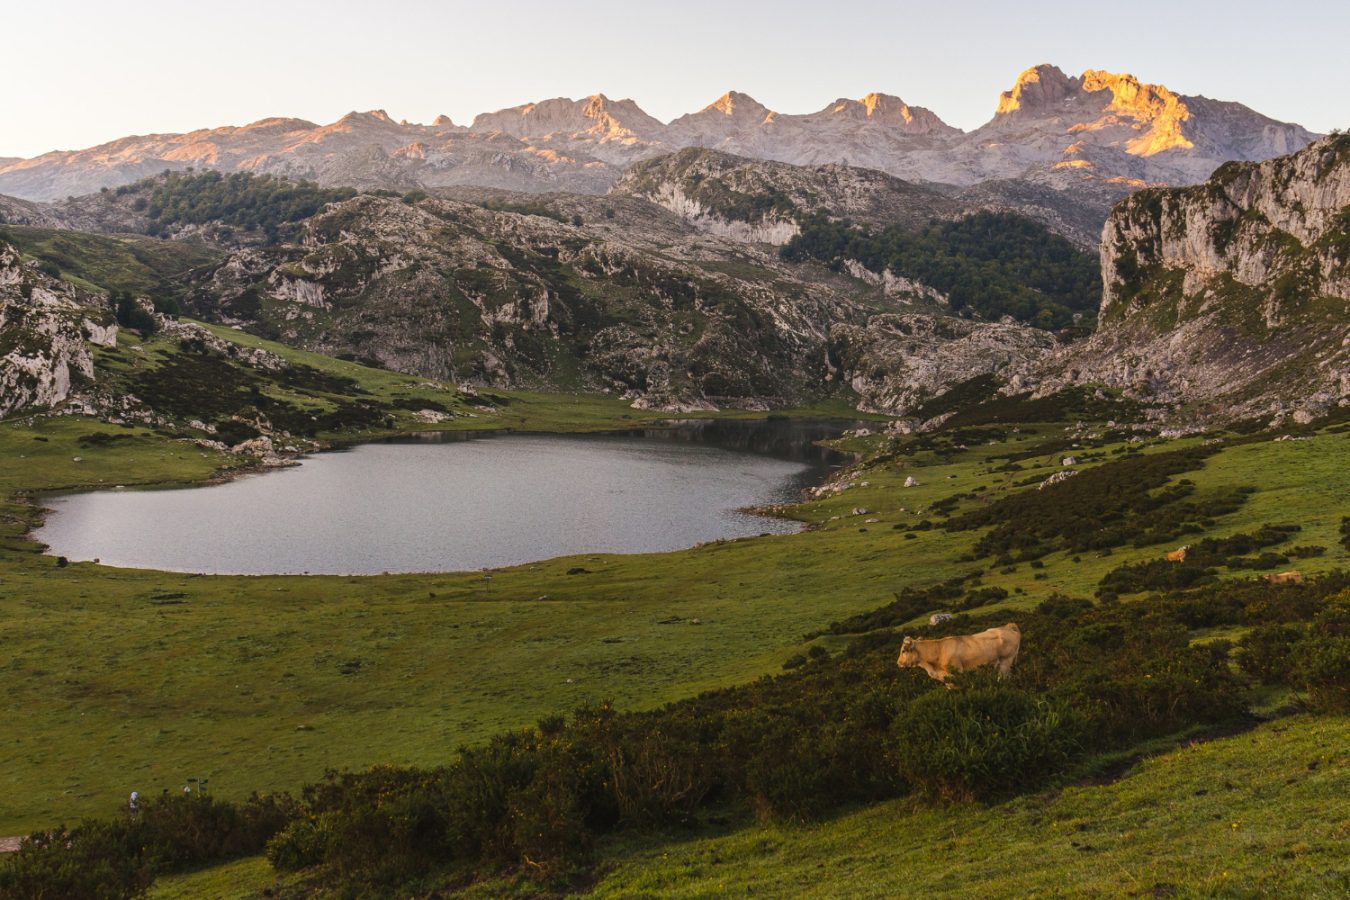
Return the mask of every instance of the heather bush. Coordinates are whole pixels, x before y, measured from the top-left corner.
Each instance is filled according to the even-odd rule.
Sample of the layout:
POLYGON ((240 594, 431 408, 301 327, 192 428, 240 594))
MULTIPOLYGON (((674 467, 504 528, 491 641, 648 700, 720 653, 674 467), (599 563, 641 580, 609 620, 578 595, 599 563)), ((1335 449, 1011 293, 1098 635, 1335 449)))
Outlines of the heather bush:
POLYGON ((966 678, 960 690, 931 692, 915 700, 894 720, 890 753, 900 775, 917 792, 927 797, 951 801, 983 800, 1022 792, 1042 785, 1080 751, 1081 721, 1065 704, 1041 698, 1019 688, 992 682, 986 677, 966 678))

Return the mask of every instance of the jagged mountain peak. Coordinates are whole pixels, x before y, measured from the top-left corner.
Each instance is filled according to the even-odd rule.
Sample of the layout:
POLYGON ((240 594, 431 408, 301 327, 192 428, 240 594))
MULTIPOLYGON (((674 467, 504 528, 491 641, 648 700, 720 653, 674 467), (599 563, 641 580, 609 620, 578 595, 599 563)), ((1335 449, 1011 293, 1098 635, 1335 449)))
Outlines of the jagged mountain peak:
POLYGON ((749 95, 736 91, 728 91, 700 111, 706 113, 718 113, 728 117, 745 118, 749 117, 761 120, 773 112, 749 95))
POLYGON ((304 119, 289 117, 268 117, 239 127, 237 130, 241 132, 282 131, 308 130, 318 127, 314 122, 304 119))
MULTIPOLYGON (((1316 137, 1298 126, 1269 119, 1241 105, 1180 94, 1130 75, 1092 69, 1073 77, 1048 62, 1025 70, 999 99, 997 116, 969 135, 951 127, 930 111, 878 90, 855 99, 843 97, 813 113, 778 114, 742 91, 728 91, 711 104, 664 125, 632 101, 597 93, 577 99, 558 97, 481 114, 466 129, 441 116, 432 125, 398 124, 382 110, 355 112, 322 127, 296 119, 270 119, 248 126, 124 138, 84 150, 49 154, 36 159, 0 162, 0 192, 38 201, 123 185, 164 169, 190 166, 277 173, 333 185, 404 188, 470 184, 532 190, 604 191, 631 163, 694 145, 798 165, 846 163, 909 179, 969 186, 995 181, 1037 181, 1036 193, 1054 190, 1074 199, 1092 193, 1092 215, 1101 217, 1122 192, 1143 184, 1199 182, 1226 159, 1259 160, 1298 149, 1316 137)), ((1019 187, 1006 195, 1027 196, 1019 187)))
POLYGON ((858 99, 840 98, 819 112, 807 116, 797 117, 808 122, 825 120, 848 121, 890 127, 917 134, 944 133, 959 133, 959 129, 954 129, 929 110, 909 105, 898 96, 877 92, 872 92, 858 99))
POLYGON ((1057 66, 1050 64, 1041 64, 1024 70, 1018 77, 1011 89, 1000 94, 996 114, 1002 116, 1026 110, 1040 110, 1062 102, 1074 96, 1081 86, 1081 80, 1067 75, 1057 66))
POLYGON ((644 111, 631 99, 614 100, 600 92, 578 100, 561 97, 477 115, 469 129, 476 132, 500 132, 524 139, 537 139, 558 135, 572 135, 587 134, 605 141, 642 141, 657 137, 664 126, 644 111))
POLYGON ((363 112, 355 111, 349 112, 338 120, 338 124, 364 122, 378 122, 388 124, 394 124, 392 119, 384 109, 376 109, 363 112))

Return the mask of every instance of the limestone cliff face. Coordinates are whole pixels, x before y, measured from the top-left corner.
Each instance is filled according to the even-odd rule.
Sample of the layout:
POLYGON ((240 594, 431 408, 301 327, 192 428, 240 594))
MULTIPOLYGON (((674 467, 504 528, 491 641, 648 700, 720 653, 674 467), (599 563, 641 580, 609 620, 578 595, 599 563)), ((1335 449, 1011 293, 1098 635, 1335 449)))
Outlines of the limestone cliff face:
POLYGON ((114 346, 118 329, 102 298, 85 293, 24 263, 15 248, 0 242, 0 419, 29 409, 54 407, 68 399, 77 387, 94 379, 94 367, 89 345, 114 346))
POLYGON ((1184 189, 1154 189, 1135 194, 1115 208, 1104 230, 1101 249, 1104 289, 1099 332, 1089 342, 1057 358, 1051 382, 1106 383, 1145 398, 1179 405, 1183 416, 1217 420, 1289 414, 1305 418, 1350 401, 1350 136, 1331 136, 1291 155, 1259 163, 1233 163, 1220 168, 1206 184, 1184 189))
MULTIPOLYGON (((1304 291, 1350 299, 1345 257, 1346 209, 1350 204, 1350 137, 1326 138, 1299 153, 1258 164, 1229 164, 1220 169, 1205 185, 1185 190, 1157 190, 1138 193, 1117 207, 1103 232, 1104 314, 1140 293, 1142 273, 1160 267, 1185 272, 1183 291, 1190 295, 1223 274, 1244 285, 1261 288, 1279 274, 1302 277, 1304 291)), ((1282 296, 1291 292, 1273 292, 1268 295, 1270 319, 1277 317, 1282 296)))

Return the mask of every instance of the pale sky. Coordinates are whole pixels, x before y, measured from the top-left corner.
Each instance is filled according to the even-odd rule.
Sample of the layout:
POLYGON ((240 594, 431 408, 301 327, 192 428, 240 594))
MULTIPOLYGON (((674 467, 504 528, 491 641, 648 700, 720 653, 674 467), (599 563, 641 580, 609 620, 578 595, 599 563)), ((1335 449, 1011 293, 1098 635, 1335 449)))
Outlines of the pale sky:
POLYGON ((835 99, 882 91, 931 109, 951 125, 971 129, 992 117, 997 97, 1023 69, 1047 61, 1074 75, 1089 67, 1123 71, 1181 92, 1241 102, 1268 115, 1322 132, 1350 124, 1350 3, 1329 0, 1116 2, 861 2, 857 0, 662 0, 555 0, 380 0, 227 0, 211 3, 152 0, 0 0, 5 35, 0 106, 0 156, 32 156, 53 149, 80 149, 132 133, 177 132, 289 115, 327 124, 348 111, 382 108, 395 118, 428 123, 440 112, 465 125, 477 113, 556 96, 630 97, 662 121, 702 107, 729 89, 741 90, 781 113, 811 112, 835 99))

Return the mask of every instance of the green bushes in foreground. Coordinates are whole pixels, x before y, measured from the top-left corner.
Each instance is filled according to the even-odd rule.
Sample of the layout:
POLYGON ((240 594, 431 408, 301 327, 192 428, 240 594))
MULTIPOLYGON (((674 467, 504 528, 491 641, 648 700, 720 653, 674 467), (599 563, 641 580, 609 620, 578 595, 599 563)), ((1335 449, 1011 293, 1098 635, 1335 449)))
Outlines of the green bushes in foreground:
POLYGON ((1238 649, 1238 661, 1243 670, 1263 683, 1288 686, 1307 692, 1309 701, 1314 708, 1330 712, 1350 712, 1350 590, 1345 590, 1328 601, 1308 623, 1272 623, 1254 629, 1246 635, 1238 649))
POLYGON ((64 826, 31 835, 8 861, 0 865, 0 897, 108 900, 141 895, 159 873, 260 853, 269 839, 295 815, 294 805, 285 797, 255 795, 240 805, 195 795, 145 800, 138 815, 127 814, 114 820, 88 822, 69 829, 64 826))
POLYGON ((965 801, 1016 793, 1058 774, 1082 749, 1083 718, 1067 703, 1036 698, 1027 692, 996 683, 986 683, 972 684, 962 691, 931 692, 911 703, 893 723, 891 755, 902 778, 919 792, 936 800, 965 801))

